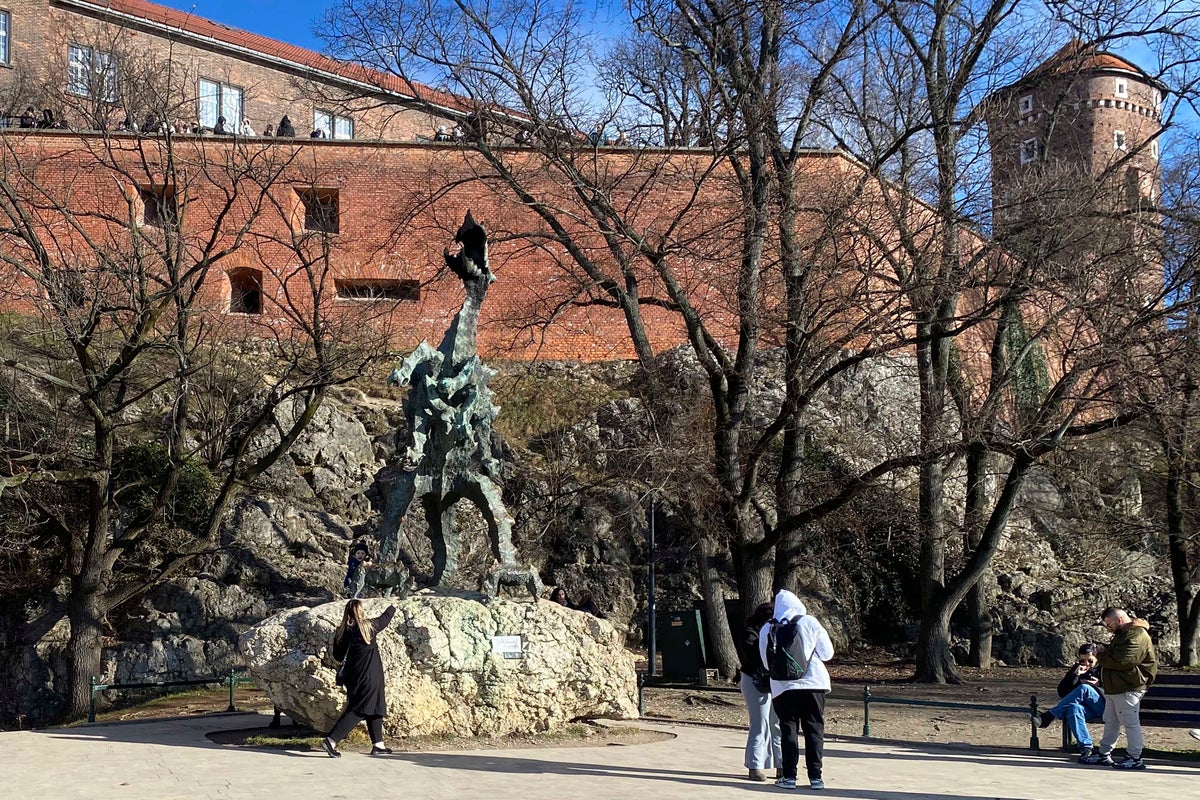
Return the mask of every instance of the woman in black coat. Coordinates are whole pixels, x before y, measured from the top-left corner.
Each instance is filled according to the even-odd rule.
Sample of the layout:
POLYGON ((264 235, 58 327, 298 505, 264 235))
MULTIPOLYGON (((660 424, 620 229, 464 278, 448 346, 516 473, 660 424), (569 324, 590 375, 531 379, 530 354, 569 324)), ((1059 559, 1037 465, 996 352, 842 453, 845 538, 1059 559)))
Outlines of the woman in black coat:
POLYGON ((383 741, 382 720, 387 713, 383 667, 376 638, 390 623, 396 611, 395 606, 391 606, 380 616, 373 619, 367 619, 361 601, 353 599, 347 602, 342 620, 335 635, 333 650, 334 659, 342 664, 340 671, 347 694, 347 704, 344 712, 322 743, 328 755, 335 758, 341 755, 336 746, 361 721, 365 720, 372 740, 371 755, 386 755, 392 752, 383 741))

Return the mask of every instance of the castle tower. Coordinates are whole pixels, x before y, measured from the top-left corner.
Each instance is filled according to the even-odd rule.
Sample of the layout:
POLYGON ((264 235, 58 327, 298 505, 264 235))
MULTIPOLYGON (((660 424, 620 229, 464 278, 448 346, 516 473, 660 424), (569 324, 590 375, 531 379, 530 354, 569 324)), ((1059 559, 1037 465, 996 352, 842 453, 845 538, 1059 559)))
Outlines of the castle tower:
POLYGON ((1161 130, 1161 109, 1166 86, 1123 57, 1072 41, 1021 79, 992 93, 983 104, 992 163, 993 219, 995 235, 1020 251, 1020 228, 1033 219, 1045 220, 1051 197, 1059 196, 1063 210, 1076 203, 1074 211, 1061 213, 1077 219, 1086 206, 1107 212, 1150 210, 1159 197, 1159 134, 1161 130))

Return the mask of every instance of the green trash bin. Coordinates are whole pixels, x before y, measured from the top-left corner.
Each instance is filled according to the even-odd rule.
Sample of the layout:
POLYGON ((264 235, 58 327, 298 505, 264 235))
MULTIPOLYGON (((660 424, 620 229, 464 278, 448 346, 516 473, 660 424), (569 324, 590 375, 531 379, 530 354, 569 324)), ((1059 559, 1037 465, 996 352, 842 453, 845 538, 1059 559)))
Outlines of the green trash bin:
POLYGON ((662 674, 666 680, 698 682, 706 665, 707 657, 700 610, 680 612, 661 612, 657 614, 657 646, 662 658, 662 674))

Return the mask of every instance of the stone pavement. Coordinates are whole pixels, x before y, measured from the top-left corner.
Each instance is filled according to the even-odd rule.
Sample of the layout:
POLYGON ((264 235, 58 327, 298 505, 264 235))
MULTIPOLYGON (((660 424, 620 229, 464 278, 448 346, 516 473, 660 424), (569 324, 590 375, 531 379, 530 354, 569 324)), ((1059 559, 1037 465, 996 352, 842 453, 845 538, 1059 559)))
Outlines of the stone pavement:
MULTIPOLYGON (((269 798, 273 800, 321 800, 377 798, 516 800, 696 800, 812 794, 806 787, 793 794, 744 780, 741 767, 744 738, 738 731, 642 724, 674 733, 673 740, 644 745, 398 754, 382 758, 349 753, 334 761, 323 754, 241 749, 211 744, 204 736, 209 731, 263 726, 266 718, 252 713, 0 734, 0 797, 57 800, 199 800, 203 798, 269 798)), ((1200 767, 1158 763, 1145 772, 1126 773, 1071 764, 1063 757, 928 748, 856 741, 827 743, 824 797, 881 800, 921 800, 925 798, 958 798, 962 800, 1002 800, 1139 797, 1166 800, 1200 799, 1200 767)))

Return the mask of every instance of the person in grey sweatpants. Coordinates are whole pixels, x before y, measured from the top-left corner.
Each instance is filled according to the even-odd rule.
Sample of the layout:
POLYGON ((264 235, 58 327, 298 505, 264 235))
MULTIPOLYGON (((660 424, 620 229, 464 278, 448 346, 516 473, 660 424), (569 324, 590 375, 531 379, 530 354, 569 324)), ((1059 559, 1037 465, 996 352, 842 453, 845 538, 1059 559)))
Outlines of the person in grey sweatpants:
POLYGON ((769 675, 761 663, 758 645, 759 632, 763 625, 771 619, 772 605, 765 602, 757 608, 748 619, 739 643, 739 654, 741 658, 740 687, 749 715, 749 726, 745 751, 745 766, 748 771, 748 778, 753 781, 766 781, 768 769, 779 770, 782 765, 780 724, 774 710, 770 690, 769 675))

